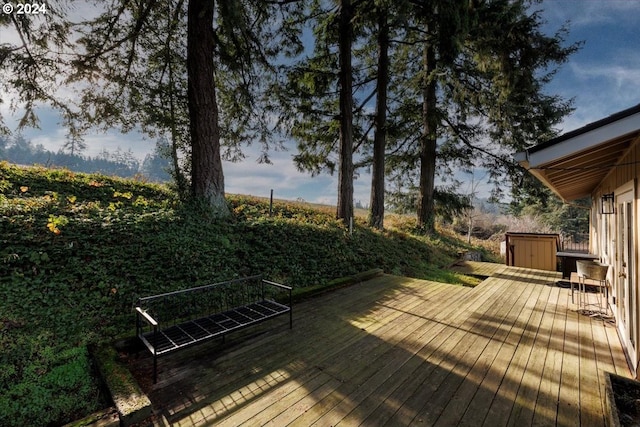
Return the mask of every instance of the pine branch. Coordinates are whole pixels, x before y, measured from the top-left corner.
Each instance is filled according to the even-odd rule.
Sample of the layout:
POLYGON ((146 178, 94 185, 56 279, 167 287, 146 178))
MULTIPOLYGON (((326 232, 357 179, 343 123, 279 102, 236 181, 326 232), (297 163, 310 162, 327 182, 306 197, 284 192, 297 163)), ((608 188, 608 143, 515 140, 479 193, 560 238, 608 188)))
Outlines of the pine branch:
POLYGON ((507 160, 502 157, 483 148, 479 147, 475 145, 467 138, 461 133, 456 125, 450 121, 448 117, 443 116, 444 121, 446 122, 455 135, 457 137, 467 146, 473 150, 476 150, 482 153, 495 160, 504 166, 508 169, 514 168, 514 163, 507 160))

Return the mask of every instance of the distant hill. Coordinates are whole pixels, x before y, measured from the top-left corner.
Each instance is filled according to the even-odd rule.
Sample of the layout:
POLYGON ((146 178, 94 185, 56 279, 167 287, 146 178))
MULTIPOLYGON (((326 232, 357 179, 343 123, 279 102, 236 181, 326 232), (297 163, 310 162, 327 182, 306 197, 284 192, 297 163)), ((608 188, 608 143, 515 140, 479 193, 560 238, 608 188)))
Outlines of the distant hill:
POLYGON ((19 136, 10 139, 0 136, 0 160, 5 160, 11 163, 25 165, 41 165, 47 167, 61 167, 77 172, 98 173, 126 178, 141 176, 150 181, 157 182, 166 182, 172 180, 167 171, 170 166, 169 160, 161 154, 163 149, 161 141, 153 154, 148 154, 142 162, 135 158, 131 150, 124 151, 119 149, 111 153, 104 150, 97 156, 91 157, 64 151, 53 152, 45 149, 42 145, 35 145, 31 142, 19 136))
POLYGON ((504 203, 497 203, 492 201, 488 198, 476 198, 473 202, 474 207, 482 213, 494 214, 497 215, 504 214, 506 208, 504 203))

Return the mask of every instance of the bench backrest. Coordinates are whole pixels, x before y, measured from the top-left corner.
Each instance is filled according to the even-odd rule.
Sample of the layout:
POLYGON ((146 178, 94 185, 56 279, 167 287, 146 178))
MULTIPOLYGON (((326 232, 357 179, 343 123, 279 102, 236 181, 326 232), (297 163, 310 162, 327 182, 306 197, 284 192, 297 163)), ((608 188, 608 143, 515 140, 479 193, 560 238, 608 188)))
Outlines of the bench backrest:
POLYGON ((152 317, 160 324, 175 323, 191 320, 227 311, 234 308, 251 304, 269 298, 272 291, 266 287, 261 275, 256 275, 207 285, 139 298, 137 305, 152 317))

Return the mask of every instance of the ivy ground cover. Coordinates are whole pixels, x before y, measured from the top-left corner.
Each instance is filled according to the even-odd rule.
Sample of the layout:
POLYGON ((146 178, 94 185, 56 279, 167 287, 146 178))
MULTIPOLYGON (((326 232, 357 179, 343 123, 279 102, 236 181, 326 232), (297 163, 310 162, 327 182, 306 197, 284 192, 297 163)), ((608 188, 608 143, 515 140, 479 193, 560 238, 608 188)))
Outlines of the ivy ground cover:
POLYGON ((462 244, 453 239, 412 235, 410 221, 401 227, 377 232, 364 225, 364 219, 357 220, 352 234, 334 217, 332 211, 286 202, 276 202, 270 214, 267 200, 247 196, 228 196, 232 217, 222 221, 209 217, 207 212, 196 206, 181 204, 169 187, 104 176, 0 163, 0 426, 57 425, 98 409, 107 403, 93 372, 88 346, 134 335, 133 307, 138 297, 259 273, 297 289, 321 285, 333 279, 380 267, 390 273, 463 284, 468 279, 440 269, 451 262, 462 244))

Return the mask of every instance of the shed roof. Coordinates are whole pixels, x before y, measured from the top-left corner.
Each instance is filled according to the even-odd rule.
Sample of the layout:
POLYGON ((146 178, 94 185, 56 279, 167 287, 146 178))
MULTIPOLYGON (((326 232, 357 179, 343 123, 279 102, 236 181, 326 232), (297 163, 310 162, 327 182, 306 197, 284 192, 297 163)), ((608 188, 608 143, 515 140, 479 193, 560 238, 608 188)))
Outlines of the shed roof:
POLYGON ((515 155, 517 161, 566 202, 589 196, 611 171, 617 167, 632 145, 640 139, 640 104, 632 107, 530 148, 515 155))

